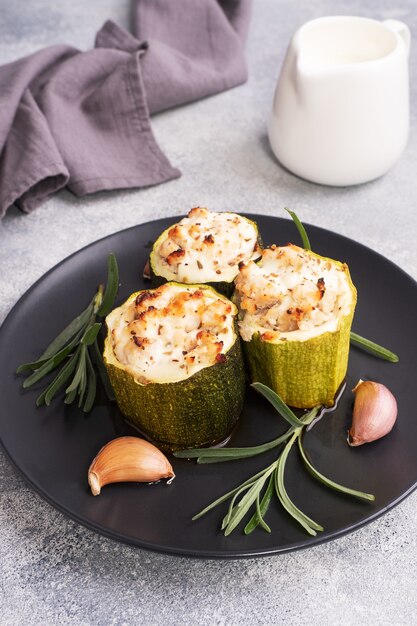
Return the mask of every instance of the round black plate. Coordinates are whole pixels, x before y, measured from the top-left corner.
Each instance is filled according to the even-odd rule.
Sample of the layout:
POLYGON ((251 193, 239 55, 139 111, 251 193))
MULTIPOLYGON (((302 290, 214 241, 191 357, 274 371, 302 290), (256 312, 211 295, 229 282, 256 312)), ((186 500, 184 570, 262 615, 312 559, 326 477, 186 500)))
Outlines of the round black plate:
MULTIPOLYGON (((145 548, 172 554, 211 558, 227 558, 269 555, 311 546, 351 531, 379 516, 409 494, 417 485, 417 420, 415 416, 415 399, 417 328, 414 315, 417 308, 417 286, 414 280, 385 258, 351 240, 316 227, 308 226, 312 247, 317 253, 347 262, 358 291, 358 303, 353 328, 360 334, 389 347, 400 355, 400 363, 394 365, 351 348, 347 389, 337 410, 323 418, 306 437, 305 444, 316 467, 339 483, 376 494, 376 503, 365 503, 328 490, 306 473, 294 448, 287 465, 286 484, 289 495, 303 511, 324 526, 324 532, 312 538, 274 501, 266 517, 273 533, 258 529, 249 536, 243 534, 241 526, 225 539, 219 527, 227 502, 194 523, 190 517, 209 503, 273 461, 275 451, 244 461, 199 466, 192 462, 171 459, 177 476, 172 485, 119 484, 105 487, 99 497, 92 497, 87 484, 87 468, 101 446, 116 436, 130 433, 116 407, 100 402, 87 417, 75 407, 65 407, 59 398, 49 407, 35 409, 35 400, 41 387, 27 391, 21 389, 22 377, 14 374, 18 364, 36 358, 51 339, 86 305, 99 282, 105 280, 107 254, 114 251, 119 261, 121 285, 118 298, 120 303, 132 292, 147 286, 140 276, 149 252, 149 244, 175 219, 163 219, 124 230, 92 244, 63 261, 37 282, 16 305, 2 326, 0 334, 0 430, 1 442, 8 456, 35 490, 57 509, 86 526, 108 537, 145 548), (393 431, 384 439, 353 450, 346 444, 346 433, 351 417, 353 396, 350 390, 359 378, 384 382, 398 399, 399 417, 393 431)), ((243 415, 229 445, 253 445, 273 439, 286 429, 286 425, 261 397, 249 389, 243 415)), ((266 216, 248 215, 258 222, 265 244, 299 242, 298 232, 290 221, 266 216)))

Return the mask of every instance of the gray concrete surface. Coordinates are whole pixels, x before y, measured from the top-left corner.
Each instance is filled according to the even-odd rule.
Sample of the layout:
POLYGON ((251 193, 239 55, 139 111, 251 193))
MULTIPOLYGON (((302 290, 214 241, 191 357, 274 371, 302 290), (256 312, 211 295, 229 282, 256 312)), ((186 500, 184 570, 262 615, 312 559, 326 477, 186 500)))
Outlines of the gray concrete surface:
MULTIPOLYGON (((103 538, 65 518, 32 492, 0 453, 0 623, 10 625, 42 624, 61 625, 124 624, 169 625, 210 624, 251 626, 255 624, 366 625, 409 625, 417 623, 417 493, 375 522, 347 537, 306 551, 265 559, 228 562, 213 562, 179 559, 134 549, 103 538)), ((173 163, 183 170, 183 178, 152 189, 99 194, 81 200, 64 191, 27 217, 13 208, 0 225, 0 322, 23 293, 42 274, 66 256, 90 242, 125 227, 167 215, 176 215, 199 203, 215 209, 247 210, 282 216, 282 207, 288 205, 297 210, 302 219, 349 236, 380 252, 417 278, 417 172, 416 109, 414 105, 410 141, 402 159, 389 174, 377 181, 354 188, 331 189, 307 183, 282 170, 273 159, 266 141, 265 124, 279 67, 291 33, 305 20, 328 14, 352 14, 404 20, 417 33, 416 0, 352 0, 256 0, 248 50, 251 77, 245 87, 154 117, 154 131, 173 163)), ((87 49, 93 43, 94 33, 107 17, 128 26, 128 4, 126 0, 31 0, 27 2, 0 0, 0 64, 52 43, 67 42, 87 49)), ((416 49, 411 54, 411 86, 415 104, 417 82, 416 49)))

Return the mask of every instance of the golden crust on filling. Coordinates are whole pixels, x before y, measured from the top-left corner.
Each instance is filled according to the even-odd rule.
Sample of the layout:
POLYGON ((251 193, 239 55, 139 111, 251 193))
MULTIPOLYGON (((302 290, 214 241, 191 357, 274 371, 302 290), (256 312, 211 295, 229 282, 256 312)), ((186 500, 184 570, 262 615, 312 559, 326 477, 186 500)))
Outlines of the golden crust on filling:
POLYGON ((236 308, 231 302, 218 296, 213 289, 167 283, 156 289, 142 292, 114 311, 106 319, 112 338, 113 351, 117 360, 128 368, 141 383, 179 380, 188 377, 200 369, 225 360, 227 351, 234 341, 234 317, 237 313, 236 308))
POLYGON ((235 282, 236 290, 236 301, 240 309, 240 320, 239 325, 242 338, 247 341, 251 339, 253 332, 259 332, 261 339, 270 341, 282 337, 290 338, 293 332, 312 334, 319 328, 344 314, 352 296, 345 270, 346 266, 318 256, 292 244, 280 247, 274 245, 262 251, 262 259, 257 263, 251 261, 240 265, 240 270, 235 282))
POLYGON ((257 229, 253 223, 240 215, 226 212, 222 213, 210 212, 205 208, 197 207, 190 210, 187 216, 167 231, 156 244, 151 255, 151 263, 156 274, 162 275, 169 280, 178 280, 185 283, 212 282, 225 280, 231 282, 236 276, 240 262, 260 257, 260 252, 257 229))

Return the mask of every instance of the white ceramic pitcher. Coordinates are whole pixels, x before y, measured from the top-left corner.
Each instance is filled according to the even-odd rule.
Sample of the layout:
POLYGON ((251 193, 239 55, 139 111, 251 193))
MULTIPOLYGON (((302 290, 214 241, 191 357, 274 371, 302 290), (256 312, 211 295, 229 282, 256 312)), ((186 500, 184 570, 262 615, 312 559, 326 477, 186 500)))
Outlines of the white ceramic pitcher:
POLYGON ((269 139, 276 157, 289 170, 306 179, 319 183, 336 186, 358 184, 378 177, 390 169, 402 153, 408 139, 409 117, 408 59, 410 43, 410 33, 407 25, 395 20, 378 21, 360 17, 336 16, 316 19, 305 24, 297 31, 291 40, 276 89, 269 126, 269 139))

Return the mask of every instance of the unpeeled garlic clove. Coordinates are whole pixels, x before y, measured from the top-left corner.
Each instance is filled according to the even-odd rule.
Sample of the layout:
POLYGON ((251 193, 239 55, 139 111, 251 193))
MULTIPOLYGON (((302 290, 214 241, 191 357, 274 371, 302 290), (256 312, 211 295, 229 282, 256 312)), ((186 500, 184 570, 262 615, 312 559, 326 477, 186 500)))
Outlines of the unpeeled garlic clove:
POLYGON ((110 483, 123 482, 154 482, 164 478, 171 478, 171 481, 175 476, 172 466, 162 452, 152 444, 138 437, 124 436, 112 440, 102 448, 92 462, 88 471, 88 481, 93 495, 99 495, 102 487, 110 483))
POLYGON ((357 446, 374 441, 384 436, 390 432, 393 427, 396 420, 398 411, 396 399, 388 388, 383 384, 370 381, 365 381, 359 380, 353 391, 355 395, 352 424, 348 434, 347 440, 350 446, 357 446))

